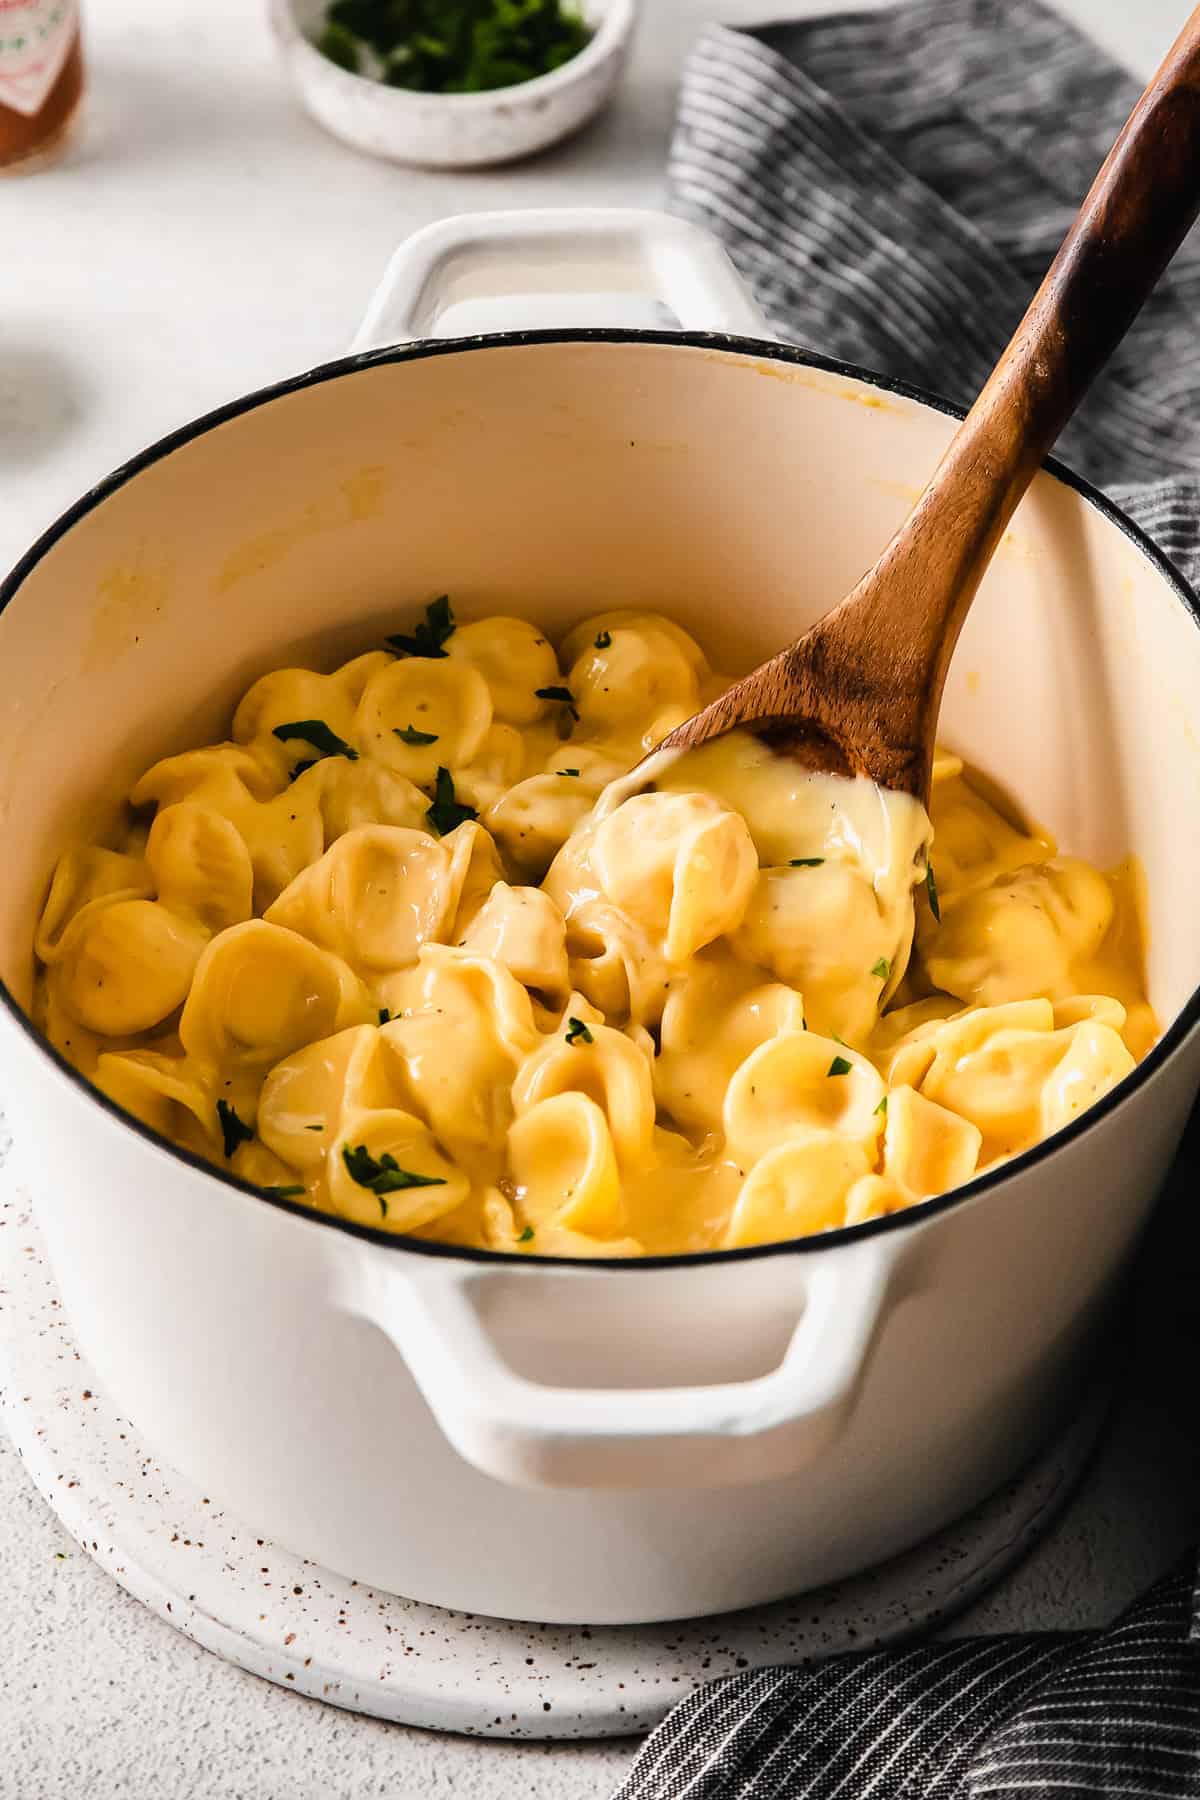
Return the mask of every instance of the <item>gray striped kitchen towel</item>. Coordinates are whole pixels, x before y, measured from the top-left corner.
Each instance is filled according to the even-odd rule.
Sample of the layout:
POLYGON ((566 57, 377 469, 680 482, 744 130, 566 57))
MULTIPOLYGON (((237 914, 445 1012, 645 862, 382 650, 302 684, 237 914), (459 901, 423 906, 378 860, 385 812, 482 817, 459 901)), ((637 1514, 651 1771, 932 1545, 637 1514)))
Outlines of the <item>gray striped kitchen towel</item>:
POLYGON ((1094 1800, 1111 1795, 1180 1800, 1200 1794, 1200 1651, 1188 1641, 1194 1558, 1165 1580, 1110 1630, 1096 1634, 999 1635, 839 1658, 809 1668, 767 1668, 703 1687, 679 1704, 647 1741, 614 1800, 879 1800, 1094 1800))
MULTIPOLYGON (((739 32, 715 26, 702 36, 687 65, 670 165, 673 206, 722 238, 781 337, 969 403, 1002 349, 1139 92, 1139 84, 1039 0, 914 0, 900 7, 739 32)), ((1099 1796, 1200 1797, 1200 1644, 1194 1643, 1195 1554, 1107 1631, 966 1639, 844 1657, 813 1667, 752 1670, 689 1695, 648 1739, 615 1800, 1093 1800, 1099 1796)), ((1200 242, 1192 238, 1059 445, 1062 459, 1114 495, 1195 583, 1200 571, 1200 242)))
MULTIPOLYGON (((883 11, 838 15, 744 32, 714 26, 701 37, 686 68, 670 162, 671 206, 722 238, 781 337, 970 403, 1008 340, 1141 87, 1040 0, 914 0, 883 11)), ((1195 582, 1200 569, 1200 238, 1194 233, 1057 447, 1063 460, 1117 498, 1195 582)))

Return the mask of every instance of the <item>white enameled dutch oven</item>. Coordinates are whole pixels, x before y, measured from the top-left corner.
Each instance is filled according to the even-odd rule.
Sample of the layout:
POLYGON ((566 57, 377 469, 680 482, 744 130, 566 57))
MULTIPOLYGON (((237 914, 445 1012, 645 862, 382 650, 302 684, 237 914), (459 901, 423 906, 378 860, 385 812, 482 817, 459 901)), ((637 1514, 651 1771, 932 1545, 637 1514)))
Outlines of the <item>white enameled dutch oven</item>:
POLYGON ((32 930, 54 858, 104 797, 164 753, 223 736, 235 697, 271 666, 355 654, 445 590, 460 616, 511 610, 559 632, 588 611, 617 604, 668 610, 727 668, 744 669, 794 635, 855 582, 909 506, 955 427, 950 408, 892 383, 771 342, 718 247, 692 228, 652 215, 601 213, 455 221, 423 233, 398 253, 353 354, 189 424, 115 474, 51 528, 0 590, 0 944, 2 1092, 72 1322, 98 1377, 158 1453, 266 1536, 379 1588, 471 1611, 549 1621, 642 1621, 742 1607, 820 1584, 901 1550, 972 1505, 1042 1444, 1071 1407, 1115 1289, 1176 1146, 1199 1080, 1200 634, 1195 601, 1173 569, 1111 505, 1060 469, 1040 475, 996 558, 960 643, 945 700, 944 739, 997 776, 1073 850, 1105 866, 1135 851, 1148 877, 1150 987, 1164 1035, 1134 1076, 1054 1140, 942 1199, 850 1230, 763 1248, 626 1263, 512 1259, 388 1237, 264 1198, 130 1122, 59 1060, 28 1022, 32 930), (452 339, 490 300, 543 315, 555 289, 569 328, 452 339), (672 329, 584 329, 577 321, 648 315, 672 329))

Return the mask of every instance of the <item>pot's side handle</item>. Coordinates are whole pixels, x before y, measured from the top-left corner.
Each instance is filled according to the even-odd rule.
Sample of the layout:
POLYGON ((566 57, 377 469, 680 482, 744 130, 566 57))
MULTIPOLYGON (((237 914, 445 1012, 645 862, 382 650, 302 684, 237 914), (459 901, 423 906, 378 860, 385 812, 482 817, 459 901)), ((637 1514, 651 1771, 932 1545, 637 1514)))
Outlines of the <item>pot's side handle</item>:
POLYGON ((503 1272, 429 1268, 388 1271, 364 1309, 392 1338, 444 1433, 460 1454, 488 1475, 508 1483, 549 1487, 717 1486, 787 1475, 801 1468, 837 1436, 848 1417, 885 1309, 897 1256, 891 1241, 874 1239, 805 1258, 803 1311, 780 1365, 760 1378, 706 1386, 635 1389, 568 1388, 543 1385, 517 1373, 504 1361, 483 1317, 490 1286, 512 1280, 503 1272))
POLYGON ((759 337, 771 336, 769 328, 722 246, 697 224, 649 210, 564 208, 470 214, 444 219, 419 230, 397 248, 351 348, 355 353, 414 340, 535 327, 628 326, 717 331, 759 337))

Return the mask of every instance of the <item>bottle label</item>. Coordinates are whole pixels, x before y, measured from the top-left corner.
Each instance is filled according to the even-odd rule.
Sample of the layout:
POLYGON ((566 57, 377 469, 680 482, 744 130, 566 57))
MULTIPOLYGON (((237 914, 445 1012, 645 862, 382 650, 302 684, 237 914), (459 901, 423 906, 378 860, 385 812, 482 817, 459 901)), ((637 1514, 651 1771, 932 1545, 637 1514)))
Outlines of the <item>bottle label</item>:
POLYGON ((59 78, 78 29, 78 0, 0 0, 0 105, 32 118, 41 110, 59 78))

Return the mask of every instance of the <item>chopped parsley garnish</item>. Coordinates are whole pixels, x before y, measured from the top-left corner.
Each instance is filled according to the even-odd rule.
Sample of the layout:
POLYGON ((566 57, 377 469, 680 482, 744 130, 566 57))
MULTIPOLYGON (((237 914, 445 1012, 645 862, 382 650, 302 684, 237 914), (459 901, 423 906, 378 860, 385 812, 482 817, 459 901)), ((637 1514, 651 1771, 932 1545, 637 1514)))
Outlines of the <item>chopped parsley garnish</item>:
POLYGON ((593 33, 570 0, 435 0, 331 0, 314 47, 341 68, 376 76, 384 85, 409 91, 444 94, 483 92, 518 85, 559 68, 585 48, 593 33), (366 51, 373 53, 369 64, 363 66, 366 51))
POLYGON ((843 1076, 851 1072, 852 1066, 848 1060, 840 1056, 835 1056, 827 1072, 827 1077, 843 1076))
POLYGON ((793 868, 804 867, 812 867, 822 865, 826 859, 823 857, 804 857, 800 858, 794 858, 789 860, 788 866, 793 868))
POLYGON ((230 1159, 241 1144, 252 1140, 254 1136, 253 1128, 249 1126, 241 1119, 233 1105, 222 1098, 217 1100, 216 1111, 222 1134, 224 1157, 230 1159))
POLYGON ((396 634, 386 637, 386 644, 399 654, 415 657, 442 658, 448 655, 443 646, 456 627, 448 596, 443 595, 426 605, 425 620, 417 625, 412 635, 396 634))
POLYGON ((304 773, 316 766, 318 759, 309 759, 297 763, 292 769, 289 776, 289 782, 293 783, 304 773))
POLYGON ((390 1021, 393 1015, 387 1007, 383 1007, 378 1010, 378 1022, 380 1026, 384 1025, 390 1021))
POLYGON ((873 976, 885 981, 891 977, 891 964, 888 959, 881 957, 876 962, 870 971, 873 976))
POLYGON ((605 650, 611 647, 612 641, 611 633, 606 629, 600 631, 597 635, 594 641, 594 648, 598 650, 605 650))
POLYGON ((351 1178, 359 1185, 375 1194, 380 1200, 383 1217, 387 1216, 386 1194, 407 1189, 445 1184, 445 1178, 420 1174, 402 1168, 391 1154, 386 1151, 376 1160, 363 1144, 356 1147, 344 1146, 342 1153, 344 1164, 351 1178))
POLYGON ((525 1243, 531 1241, 534 1236, 534 1228, 527 1224, 516 1240, 519 1243, 525 1243))
POLYGON ((570 1016, 565 1041, 571 1045, 585 1044, 590 1045, 594 1043, 593 1034, 585 1023, 576 1017, 570 1016))
POLYGON ((926 887, 930 909, 936 922, 940 923, 941 919, 940 905, 933 867, 931 863, 927 863, 926 878, 926 887))
POLYGON ((555 772, 561 777, 576 778, 580 776, 579 768, 564 768, 555 772))
POLYGON ((477 809, 456 800, 454 781, 448 768, 439 765, 436 772, 434 800, 425 815, 429 823, 439 836, 444 836, 466 821, 477 819, 477 809))
POLYGON ((874 1110, 874 1114, 886 1117, 888 1109, 888 1097, 886 1093, 880 1101, 874 1110))
POLYGON ((360 54, 357 41, 351 33, 336 23, 328 22, 315 41, 315 46, 325 58, 349 73, 358 74, 360 69, 360 54))
POLYGON ((322 756, 340 755, 350 760, 358 760, 358 752, 330 728, 324 721, 314 719, 295 721, 279 725, 273 729, 273 734, 279 741, 301 740, 307 742, 322 756))
POLYGON ((572 720, 578 722, 580 716, 573 695, 567 687, 560 685, 552 685, 535 690, 535 697, 541 699, 560 703, 567 707, 572 720))
POLYGON ((414 746, 425 746, 438 741, 438 734, 424 733, 410 724, 404 728, 393 728, 394 734, 407 745, 414 746))
POLYGON ((306 1187, 302 1184, 289 1184, 285 1185, 266 1185, 261 1188, 261 1192, 270 1197, 280 1199, 297 1197, 306 1194, 306 1187))

